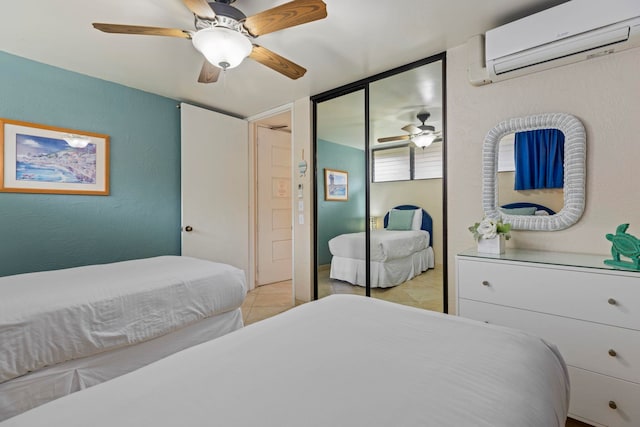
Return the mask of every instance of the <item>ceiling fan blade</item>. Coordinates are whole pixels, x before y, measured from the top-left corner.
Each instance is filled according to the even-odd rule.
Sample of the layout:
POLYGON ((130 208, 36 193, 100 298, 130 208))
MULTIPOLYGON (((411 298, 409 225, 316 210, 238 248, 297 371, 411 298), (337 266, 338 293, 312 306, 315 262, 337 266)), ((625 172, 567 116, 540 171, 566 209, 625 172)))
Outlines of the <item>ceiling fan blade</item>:
POLYGON ((422 130, 418 127, 412 124, 410 124, 400 128, 403 130, 413 135, 413 134, 417 134, 422 132, 422 130))
POLYGON ((326 4, 321 0, 295 0, 246 18, 244 25, 248 32, 254 36, 258 36, 321 19, 327 17, 326 4))
POLYGON ((257 45, 253 45, 253 49, 249 56, 252 59, 294 80, 300 78, 306 73, 306 69, 261 46, 257 45))
POLYGON ((215 19, 216 15, 206 0, 182 0, 185 5, 191 12, 200 17, 205 18, 212 20, 215 19))
POLYGON ((198 80, 199 83, 213 83, 217 81, 220 73, 221 69, 213 65, 205 60, 200 73, 198 80))
POLYGON ((143 26, 125 25, 101 23, 92 23, 93 27, 101 31, 108 33, 143 35, 149 35, 164 36, 184 38, 190 39, 191 37, 190 33, 183 30, 170 28, 152 27, 143 26))
POLYGON ((380 138, 377 140, 380 144, 381 143, 385 142, 398 141, 408 140, 412 137, 408 135, 403 135, 402 136, 386 137, 380 138))

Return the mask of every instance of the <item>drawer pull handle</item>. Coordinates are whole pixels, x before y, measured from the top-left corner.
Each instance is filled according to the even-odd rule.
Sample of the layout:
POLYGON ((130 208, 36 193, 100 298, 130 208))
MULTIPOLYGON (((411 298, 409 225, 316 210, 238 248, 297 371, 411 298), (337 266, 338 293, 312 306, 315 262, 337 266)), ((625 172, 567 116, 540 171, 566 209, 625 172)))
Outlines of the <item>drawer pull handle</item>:
POLYGON ((612 409, 617 409, 617 403, 616 405, 615 401, 609 401, 609 407, 612 409))
POLYGON ((608 301, 609 304, 612 305, 617 305, 617 301, 613 298, 609 298, 608 301))
POLYGON ((490 286, 490 283, 489 282, 485 280, 486 281, 482 281, 482 285, 485 286, 490 286))
POLYGON ((617 352, 613 349, 610 349, 609 348, 608 353, 611 357, 615 357, 617 356, 617 352))

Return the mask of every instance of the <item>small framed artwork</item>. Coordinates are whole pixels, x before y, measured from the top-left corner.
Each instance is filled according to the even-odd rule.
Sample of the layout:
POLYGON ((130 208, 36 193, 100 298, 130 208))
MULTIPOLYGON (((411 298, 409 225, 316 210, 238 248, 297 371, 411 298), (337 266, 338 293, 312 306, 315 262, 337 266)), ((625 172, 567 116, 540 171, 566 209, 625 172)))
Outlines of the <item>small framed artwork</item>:
POLYGON ((348 201, 348 172, 334 169, 324 168, 324 179, 325 201, 348 201))
POLYGON ((0 192, 109 195, 109 136, 87 132, 5 119, 0 119, 0 192))

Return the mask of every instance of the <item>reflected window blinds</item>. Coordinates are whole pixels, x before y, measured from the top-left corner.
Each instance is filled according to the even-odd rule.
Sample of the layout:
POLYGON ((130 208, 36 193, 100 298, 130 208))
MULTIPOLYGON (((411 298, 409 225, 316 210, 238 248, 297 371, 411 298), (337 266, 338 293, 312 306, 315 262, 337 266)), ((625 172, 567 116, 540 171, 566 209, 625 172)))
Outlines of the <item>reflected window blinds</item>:
POLYGON ((383 149, 377 149, 372 151, 372 182, 380 182, 399 181, 425 179, 433 179, 442 178, 443 174, 442 153, 442 144, 434 144, 425 148, 416 148, 408 145, 406 146, 383 149))
POLYGON ((395 148, 372 150, 373 167, 372 170, 373 182, 382 182, 406 180, 411 180, 411 155, 409 146, 395 148))

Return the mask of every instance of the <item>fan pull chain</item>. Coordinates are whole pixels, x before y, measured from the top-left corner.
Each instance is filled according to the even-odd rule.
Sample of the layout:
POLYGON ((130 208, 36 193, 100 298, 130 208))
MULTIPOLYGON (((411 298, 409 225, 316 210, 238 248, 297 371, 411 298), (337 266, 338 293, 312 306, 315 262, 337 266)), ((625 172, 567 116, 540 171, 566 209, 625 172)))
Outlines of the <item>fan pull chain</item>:
POLYGON ((226 92, 227 88, 227 69, 222 69, 221 74, 220 72, 220 77, 222 81, 223 92, 226 92))

